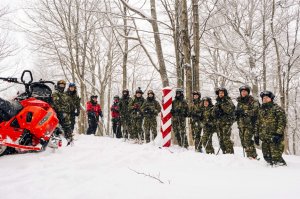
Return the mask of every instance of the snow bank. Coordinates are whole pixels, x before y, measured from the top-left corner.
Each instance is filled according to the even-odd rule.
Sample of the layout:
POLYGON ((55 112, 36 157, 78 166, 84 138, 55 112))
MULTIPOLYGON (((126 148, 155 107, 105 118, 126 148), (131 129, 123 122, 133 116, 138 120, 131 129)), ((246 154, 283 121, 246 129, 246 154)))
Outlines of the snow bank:
POLYGON ((49 149, 43 153, 20 154, 0 157, 1 170, 0 187, 0 199, 94 199, 105 199, 120 198, 127 199, 170 198, 174 199, 209 198, 253 199, 258 198, 283 198, 294 199, 299 198, 300 192, 299 188, 300 176, 300 157, 292 156, 285 156, 288 167, 269 168, 263 160, 257 161, 243 158, 241 148, 235 148, 236 155, 209 155, 196 153, 192 150, 186 150, 176 146, 160 149, 152 144, 137 145, 106 137, 98 137, 81 135, 73 147, 64 147, 55 153, 49 149), (146 174, 137 174, 137 172, 146 174), (161 184, 157 179, 163 182, 161 184), (150 177, 144 175, 152 175, 150 177))

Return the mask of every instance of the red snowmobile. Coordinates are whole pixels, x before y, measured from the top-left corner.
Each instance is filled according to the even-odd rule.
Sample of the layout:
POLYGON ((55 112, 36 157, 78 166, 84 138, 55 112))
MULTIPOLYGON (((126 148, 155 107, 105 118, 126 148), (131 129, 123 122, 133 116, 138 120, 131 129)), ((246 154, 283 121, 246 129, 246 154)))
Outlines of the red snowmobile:
POLYGON ((41 151, 45 149, 50 141, 52 148, 58 148, 61 144, 61 140, 58 135, 59 129, 59 121, 54 110, 51 106, 52 98, 52 90, 47 84, 55 84, 50 81, 43 81, 33 82, 33 79, 31 71, 25 70, 22 74, 20 83, 17 78, 0 78, 2 80, 13 83, 21 84, 25 85, 25 92, 19 95, 13 101, 8 101, 0 98, 0 156, 8 153, 32 151, 41 151), (26 79, 30 79, 27 82, 26 79))

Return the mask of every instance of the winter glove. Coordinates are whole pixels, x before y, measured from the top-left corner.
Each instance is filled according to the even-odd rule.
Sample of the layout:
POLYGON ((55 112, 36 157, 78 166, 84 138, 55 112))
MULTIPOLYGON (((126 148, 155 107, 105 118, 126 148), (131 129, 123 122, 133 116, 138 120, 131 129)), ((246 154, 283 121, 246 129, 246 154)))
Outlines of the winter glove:
POLYGON ((174 109, 170 109, 172 110, 170 111, 173 116, 175 112, 174 109))
POLYGON ((206 123, 205 126, 207 129, 211 129, 213 127, 210 123, 206 123))
POLYGON ((241 117, 245 115, 245 113, 243 109, 238 108, 235 113, 236 115, 236 117, 241 117))
POLYGON ((89 117, 91 117, 95 118, 96 116, 95 112, 93 112, 89 111, 88 114, 89 117))
POLYGON ((119 110, 117 108, 113 107, 112 106, 111 111, 114 112, 119 113, 119 110))
POLYGON ((217 118, 221 118, 223 116, 224 112, 222 109, 216 109, 215 112, 215 114, 217 118))
POLYGON ((273 134, 272 141, 272 142, 276 144, 280 144, 280 143, 282 140, 282 135, 276 134, 274 136, 273 134))
POLYGON ((179 116, 181 114, 181 110, 179 109, 171 109, 171 112, 173 116, 179 116))
POLYGON ((63 113, 61 112, 57 112, 57 117, 60 121, 61 120, 65 117, 63 117, 63 113))
POLYGON ((254 141, 256 145, 259 145, 260 143, 259 139, 259 135, 254 135, 254 141))
POLYGON ((140 106, 138 104, 134 104, 133 109, 135 109, 136 110, 140 108, 140 106))
POLYGON ((201 112, 199 113, 200 112, 196 113, 192 113, 191 116, 197 119, 202 119, 203 116, 201 112))
POLYGON ((148 108, 144 110, 144 112, 146 115, 150 115, 154 113, 153 110, 152 110, 148 108))
POLYGON ((189 115, 187 111, 185 111, 181 116, 185 117, 189 117, 189 115))

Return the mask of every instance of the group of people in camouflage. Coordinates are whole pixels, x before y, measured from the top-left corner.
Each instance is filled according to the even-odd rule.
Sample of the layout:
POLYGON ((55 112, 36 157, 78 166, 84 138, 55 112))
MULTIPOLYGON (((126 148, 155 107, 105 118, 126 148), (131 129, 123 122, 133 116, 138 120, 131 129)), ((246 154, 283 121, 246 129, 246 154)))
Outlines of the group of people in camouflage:
MULTIPOLYGON (((53 99, 53 107, 57 114, 62 131, 63 130, 65 137, 68 141, 68 144, 72 143, 73 139, 73 132, 76 120, 76 119, 80 114, 80 100, 81 100, 77 93, 77 89, 75 83, 70 83, 66 92, 65 93, 66 83, 64 80, 57 81, 56 90, 52 95, 53 99)), ((96 134, 97 126, 100 118, 103 124, 103 116, 101 108, 97 101, 98 95, 92 95, 86 105, 86 110, 88 118, 88 123, 89 125, 86 133, 87 135, 96 134)))
POLYGON ((219 139, 220 150, 225 154, 234 154, 233 142, 231 141, 232 125, 236 121, 238 125, 240 139, 243 148, 248 158, 253 159, 257 159, 257 152, 254 144, 259 145, 259 142, 262 141, 262 150, 264 159, 270 164, 283 165, 287 165, 282 156, 284 145, 284 132, 286 124, 286 116, 284 110, 274 102, 275 95, 269 91, 261 92, 260 96, 262 100, 262 106, 254 97, 250 95, 250 87, 242 85, 239 89, 240 95, 237 99, 237 106, 235 106, 228 94, 227 88, 217 88, 216 93, 217 97, 214 106, 210 97, 205 97, 201 99, 201 94, 195 90, 193 93, 193 101, 190 107, 184 98, 183 89, 177 89, 175 98, 172 103, 172 127, 179 146, 188 147, 188 143, 186 131, 186 118, 190 116, 191 122, 192 134, 194 141, 196 151, 202 152, 202 147, 204 147, 206 153, 215 153, 212 143, 212 135, 216 132, 219 139), (203 129, 203 136, 201 134, 203 129))
POLYGON ((73 132, 75 124, 75 119, 80 113, 80 99, 77 93, 77 91, 75 83, 69 83, 69 85, 66 92, 65 93, 66 83, 64 80, 61 80, 57 82, 56 89, 52 96, 53 98, 53 107, 57 114, 57 116, 65 137, 68 141, 68 146, 73 140, 73 132))
MULTIPOLYGON (((250 95, 250 87, 246 86, 239 87, 240 96, 237 99, 237 106, 235 106, 232 100, 229 96, 227 89, 223 88, 218 88, 215 92, 217 96, 215 105, 210 97, 203 97, 201 100, 201 93, 197 91, 193 91, 193 101, 189 106, 186 100, 185 101, 182 89, 176 89, 175 99, 173 100, 171 112, 172 116, 172 124, 173 132, 179 145, 188 148, 188 140, 186 132, 186 118, 190 117, 192 132, 196 152, 202 152, 204 147, 206 153, 211 154, 215 153, 212 142, 213 133, 217 133, 220 147, 216 154, 221 150, 224 154, 234 154, 233 142, 231 140, 232 126, 236 120, 238 126, 241 143, 244 150, 248 158, 253 159, 257 159, 257 155, 255 144, 259 145, 262 140, 262 150, 264 159, 270 164, 287 165, 282 157, 284 145, 284 134, 286 123, 286 116, 284 110, 274 102, 275 95, 269 91, 265 91, 260 94, 262 101, 262 106, 254 97, 250 95)), ((113 132, 117 138, 130 138, 138 142, 142 142, 145 140, 147 144, 157 136, 157 122, 156 117, 161 112, 161 107, 152 90, 148 90, 146 100, 143 96, 143 92, 139 87, 131 99, 128 89, 123 90, 121 99, 118 95, 114 96, 114 100, 111 109, 113 132)), ((80 99, 77 94, 75 83, 70 83, 66 92, 64 92, 66 85, 64 79, 57 82, 56 92, 53 93, 53 106, 56 112, 66 138, 70 143, 73 139, 72 133, 74 129, 75 119, 80 113, 80 99)), ((103 116, 101 108, 97 101, 97 95, 92 95, 90 100, 87 104, 87 110, 89 126, 86 134, 95 134, 100 116, 103 122, 103 116)))
POLYGON ((143 92, 139 87, 134 94, 133 98, 130 97, 128 89, 122 90, 122 97, 114 96, 114 102, 111 108, 111 112, 113 127, 113 132, 117 138, 125 137, 123 138, 130 138, 138 142, 142 142, 145 140, 147 144, 157 136, 157 123, 156 116, 160 113, 161 109, 159 102, 155 98, 155 93, 151 90, 147 91, 147 96, 146 100, 143 96, 143 92), (123 129, 123 135, 121 132, 121 125, 123 129))

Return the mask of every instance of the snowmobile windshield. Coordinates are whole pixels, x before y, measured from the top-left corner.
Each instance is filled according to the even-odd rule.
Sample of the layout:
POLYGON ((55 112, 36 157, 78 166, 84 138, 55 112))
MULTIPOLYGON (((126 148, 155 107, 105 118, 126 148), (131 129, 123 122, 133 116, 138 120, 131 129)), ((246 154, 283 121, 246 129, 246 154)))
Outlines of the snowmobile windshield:
POLYGON ((52 93, 52 91, 49 86, 48 86, 44 84, 39 83, 35 83, 31 85, 32 98, 33 97, 51 97, 52 93))
POLYGON ((35 83, 30 86, 31 90, 31 96, 37 99, 42 100, 48 103, 52 103, 52 91, 50 87, 44 84, 40 83, 35 83))
MULTIPOLYGON (((50 87, 42 83, 37 82, 32 84, 31 83, 30 88, 31 95, 30 97, 33 97, 37 99, 42 100, 48 103, 52 103, 52 91, 50 87)), ((26 92, 21 94, 17 97, 17 100, 23 100, 29 97, 28 94, 26 92)))

